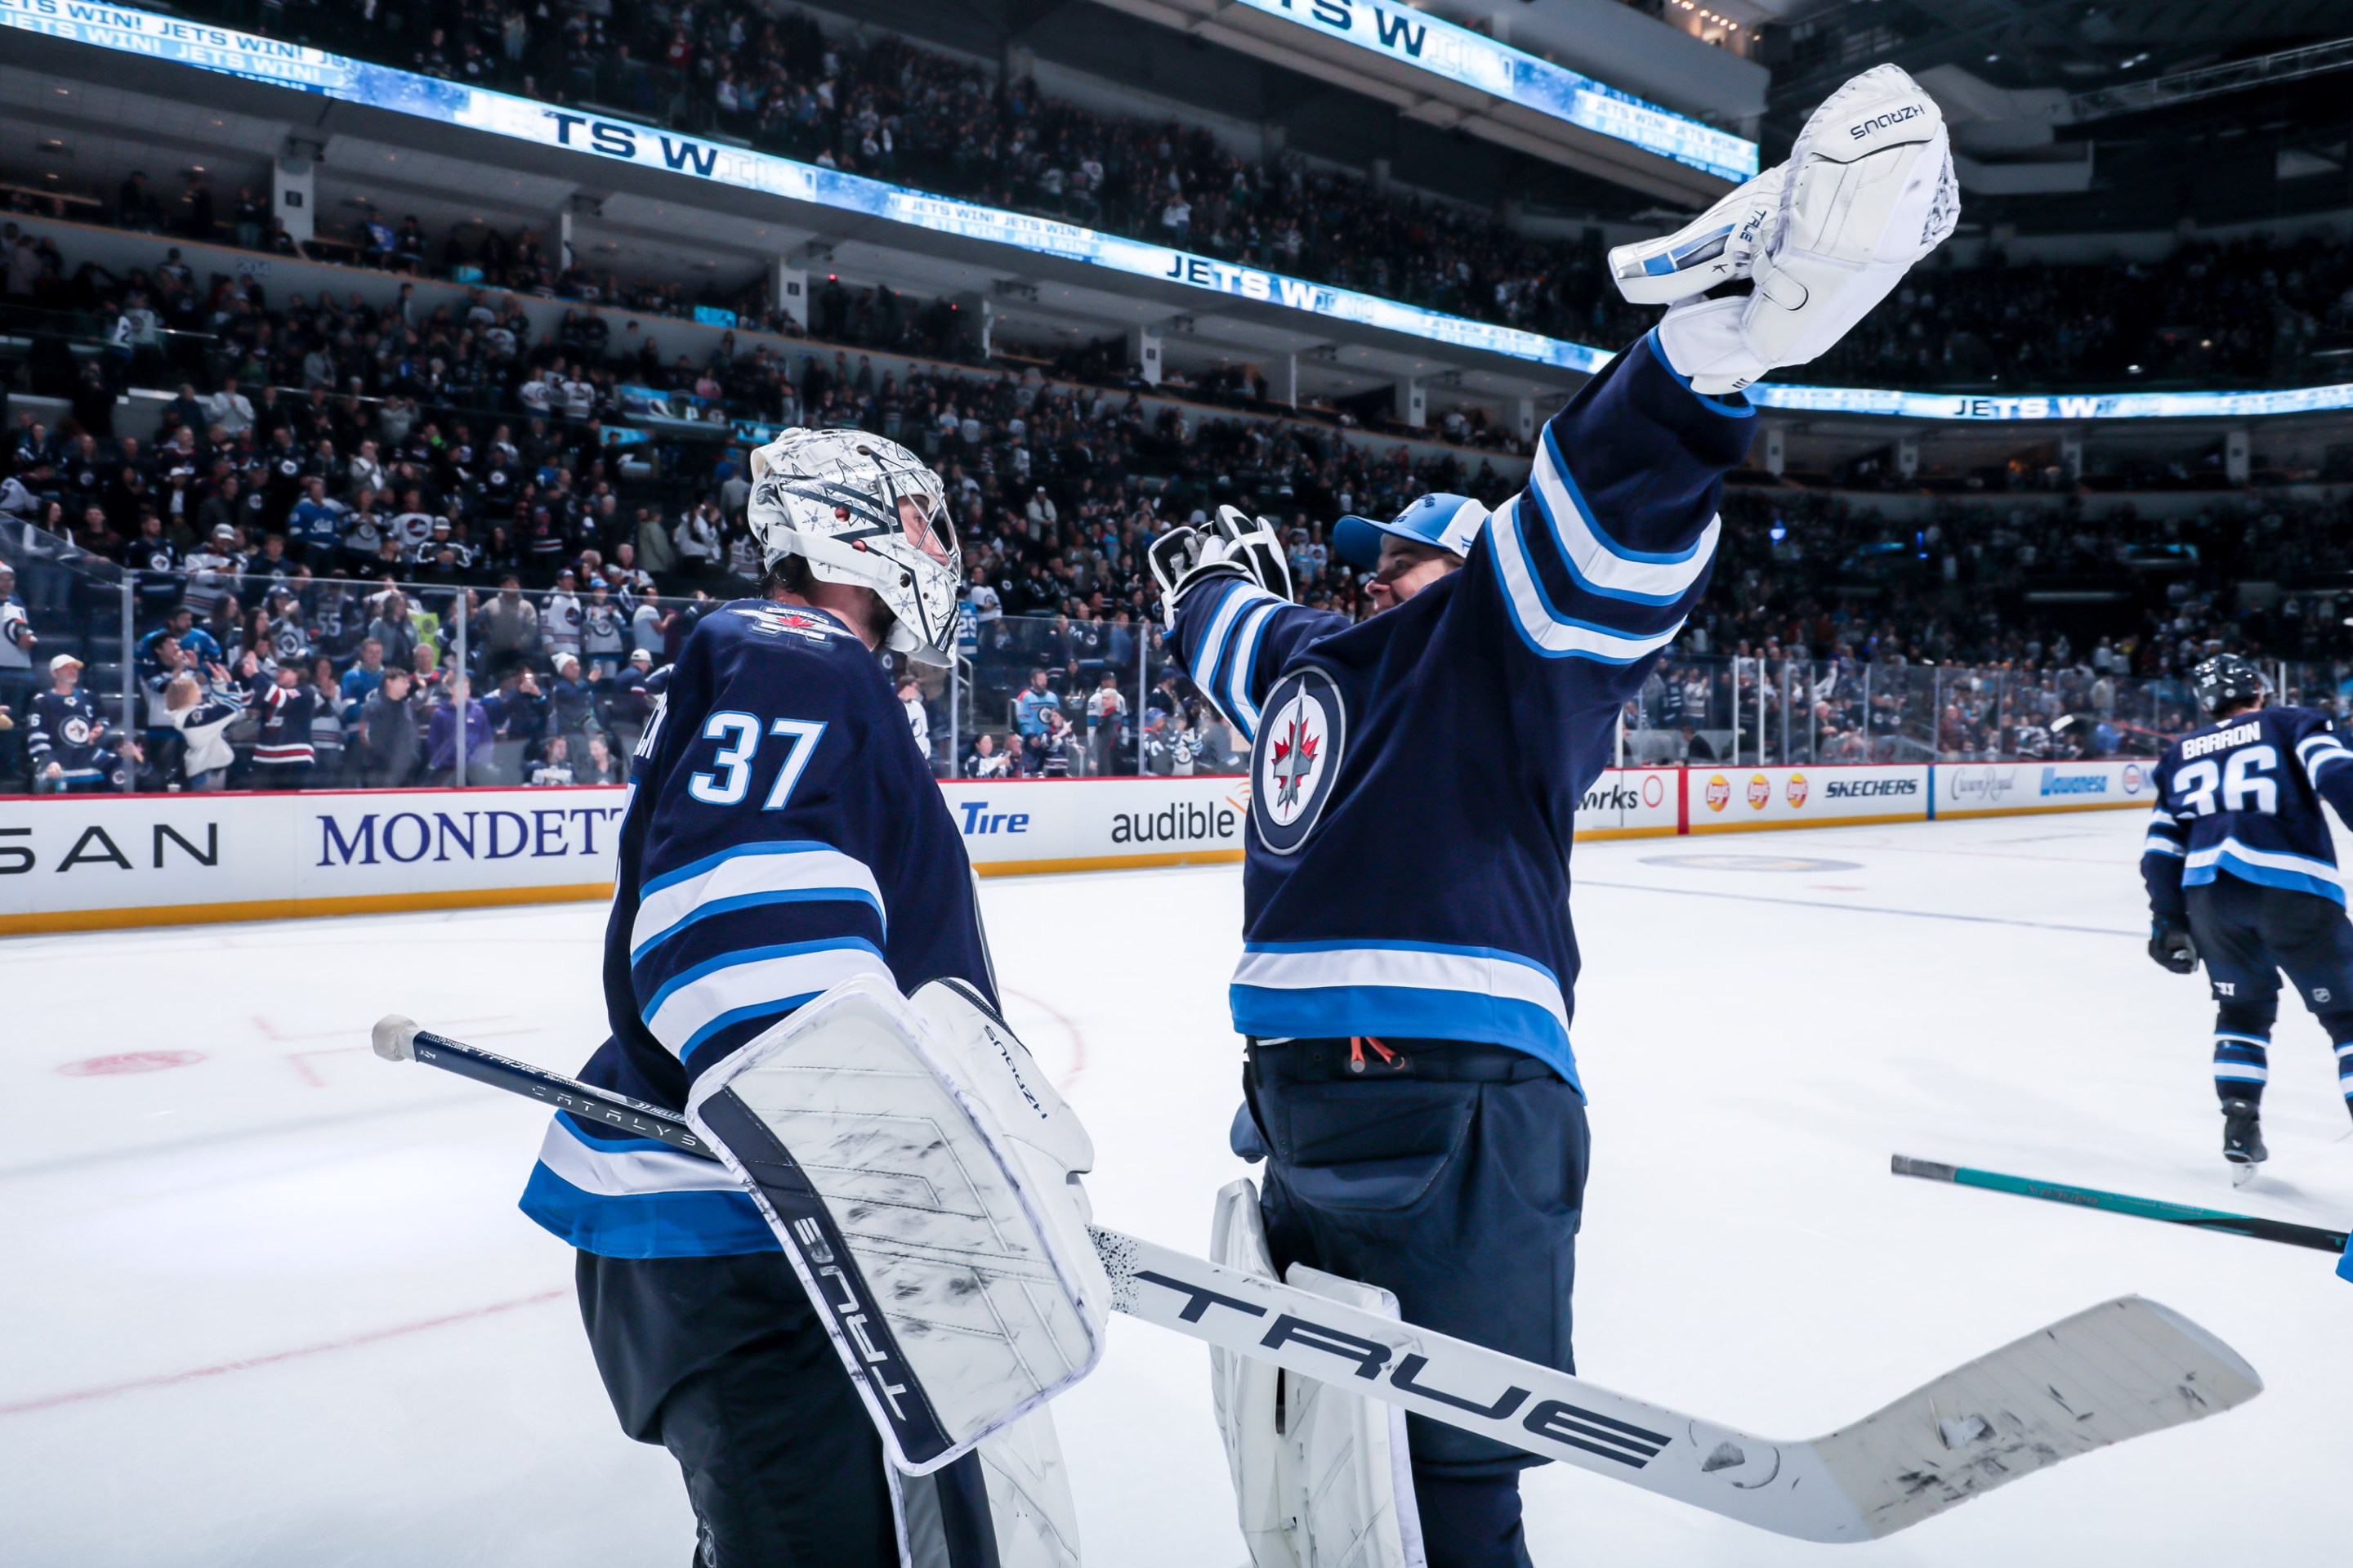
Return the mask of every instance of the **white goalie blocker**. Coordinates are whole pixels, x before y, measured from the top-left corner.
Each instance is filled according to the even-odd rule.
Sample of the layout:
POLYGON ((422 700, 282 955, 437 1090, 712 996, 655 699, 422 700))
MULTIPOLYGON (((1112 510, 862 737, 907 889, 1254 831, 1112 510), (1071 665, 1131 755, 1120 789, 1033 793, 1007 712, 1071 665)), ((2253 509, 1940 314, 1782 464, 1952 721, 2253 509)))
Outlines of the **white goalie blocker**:
MULTIPOLYGON (((1327 1383, 1215 1347, 1210 1350, 1214 1404, 1236 1491, 1239 1520, 1254 1568, 1426 1568, 1402 1408, 1344 1391, 1344 1383, 1327 1383)), ((1219 1191, 1213 1224, 1211 1261, 1259 1278, 1275 1278, 1255 1185, 1240 1179, 1219 1191)), ((1290 1287, 1396 1320, 1398 1306, 1391 1292, 1295 1264, 1285 1277, 1290 1287)))
MULTIPOLYGON (((1110 1288, 1089 1233, 1082 1176, 1094 1158, 1087 1133, 1018 1041, 974 992, 954 981, 934 981, 904 999, 884 980, 862 976, 827 991, 704 1074, 693 1089, 686 1117, 754 1197, 824 1319, 898 1471, 923 1478, 978 1447, 1006 1565, 1076 1563, 1075 1520, 1045 1403, 1089 1373, 1102 1355, 1110 1288)), ((912 1481, 900 1484, 904 1516, 928 1493, 912 1481)))

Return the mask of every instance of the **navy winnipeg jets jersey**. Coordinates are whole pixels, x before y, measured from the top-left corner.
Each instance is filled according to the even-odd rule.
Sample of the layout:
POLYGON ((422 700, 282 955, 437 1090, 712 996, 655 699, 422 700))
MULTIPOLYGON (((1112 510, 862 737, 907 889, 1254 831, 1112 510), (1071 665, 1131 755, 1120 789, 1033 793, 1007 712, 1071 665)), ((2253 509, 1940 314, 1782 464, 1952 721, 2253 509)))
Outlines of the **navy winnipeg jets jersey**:
POLYGON ((61 782, 69 785, 90 785, 102 780, 100 755, 105 721, 95 700, 79 688, 69 693, 41 692, 31 700, 27 749, 37 778, 54 763, 61 769, 61 782))
POLYGON ((1245 949, 1229 993, 1236 1030, 1258 1037, 1393 1035, 1493 1042, 1533 1054, 1577 1084, 1569 1031, 1578 957, 1569 913, 1569 860, 1577 805, 1608 759, 1618 705, 1635 692, 1704 590, 1719 532, 1720 474, 1742 460, 1754 422, 1749 404, 1694 395, 1650 336, 1615 361, 1546 425, 1527 490, 1494 511, 1461 569, 1365 623, 1288 604, 1246 582, 1214 583, 1183 600, 1174 634, 1185 669, 1252 747, 1251 824, 1245 853, 1245 949))
MULTIPOLYGON (((612 1038, 591 1058, 583 1081, 680 1110, 694 1077, 818 994, 855 975, 881 975, 906 992, 934 978, 957 977, 995 1001, 967 856, 943 796, 873 654, 837 620, 820 610, 741 600, 704 618, 689 638, 633 758, 602 973, 612 1038)), ((719 1168, 647 1140, 602 1137, 591 1125, 557 1114, 522 1201, 531 1217, 583 1250, 617 1257, 710 1255, 774 1249, 776 1245, 752 1202, 719 1168)))
POLYGON ((2346 900, 2323 800, 2353 823, 2353 755, 2325 713, 2303 707, 2267 707, 2209 725, 2173 743, 2157 766, 2157 802, 2144 845, 2142 869, 2155 913, 2179 916, 2186 909, 2183 888, 2212 883, 2224 873, 2249 883, 2313 894, 2343 905, 2346 900))

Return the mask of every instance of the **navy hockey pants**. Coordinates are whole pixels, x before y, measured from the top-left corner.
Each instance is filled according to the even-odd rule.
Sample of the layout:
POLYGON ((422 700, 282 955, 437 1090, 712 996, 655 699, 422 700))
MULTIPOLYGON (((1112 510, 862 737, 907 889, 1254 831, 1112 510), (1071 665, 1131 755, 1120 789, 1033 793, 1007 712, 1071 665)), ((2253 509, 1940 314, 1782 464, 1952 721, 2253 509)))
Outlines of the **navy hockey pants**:
MULTIPOLYGON (((780 1252, 688 1258, 621 1259, 580 1253, 575 1280, 592 1350, 623 1428, 632 1438, 666 1446, 680 1465, 699 1526, 694 1568, 897 1568, 901 1562, 881 1446, 874 1426, 792 1268, 780 1252)), ((919 1562, 952 1568, 995 1568, 997 1559, 977 1458, 968 1456, 927 1478, 903 1478, 911 1537, 919 1562)))
POLYGON ((2268 1072, 2268 1044, 2276 1017, 2282 969, 2327 1033, 2336 1051, 2339 1087, 2353 1103, 2353 927, 2343 906, 2319 895, 2253 884, 2225 873, 2211 883, 2185 889, 2189 924, 2217 1004, 2213 1069, 2219 1098, 2261 1101, 2268 1072))
MULTIPOLYGON (((1573 1372, 1570 1297, 1588 1151, 1586 1110, 1579 1093, 1536 1059, 1501 1046, 1432 1040, 1336 1038, 1252 1045, 1244 1080, 1250 1123, 1237 1123, 1238 1145, 1254 1130, 1268 1159, 1261 1206, 1276 1269, 1297 1262, 1390 1290, 1409 1321, 1519 1357, 1573 1372)), ((1430 1568, 1527 1568, 1516 1472, 1543 1461, 1514 1448, 1409 1414, 1408 1435, 1430 1568)))

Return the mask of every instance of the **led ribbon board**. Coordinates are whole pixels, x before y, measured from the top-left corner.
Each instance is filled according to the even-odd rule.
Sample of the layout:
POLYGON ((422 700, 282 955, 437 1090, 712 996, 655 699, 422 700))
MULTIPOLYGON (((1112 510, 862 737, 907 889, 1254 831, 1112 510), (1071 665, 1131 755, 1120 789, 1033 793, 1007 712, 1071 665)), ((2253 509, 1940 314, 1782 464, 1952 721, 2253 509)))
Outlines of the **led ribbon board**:
POLYGON ((2257 418, 2335 411, 2353 408, 2353 385, 2344 384, 2267 390, 2003 395, 1942 393, 1760 383, 1746 389, 1747 398, 1762 407, 1803 412, 1883 415, 1943 421, 2035 421, 2182 418, 2257 418))
POLYGON ((1407 6, 1371 0, 1237 0, 1245 6, 1600 135, 1604 135, 1737 184, 1756 175, 1759 167, 1757 145, 1455 24, 1407 6))
MULTIPOLYGON (((318 49, 130 8, 58 0, 0 0, 0 26, 179 64, 555 148, 1089 264, 1128 276, 1162 281, 1575 373, 1593 374, 1615 357, 1613 352, 1095 231, 1083 227, 935 196, 836 170, 350 58, 318 49)), ((2185 393, 2002 397, 1767 384, 1748 389, 1759 406, 1803 411, 1987 421, 2179 417, 2247 417, 2353 408, 2353 385, 2247 393, 2185 393)))

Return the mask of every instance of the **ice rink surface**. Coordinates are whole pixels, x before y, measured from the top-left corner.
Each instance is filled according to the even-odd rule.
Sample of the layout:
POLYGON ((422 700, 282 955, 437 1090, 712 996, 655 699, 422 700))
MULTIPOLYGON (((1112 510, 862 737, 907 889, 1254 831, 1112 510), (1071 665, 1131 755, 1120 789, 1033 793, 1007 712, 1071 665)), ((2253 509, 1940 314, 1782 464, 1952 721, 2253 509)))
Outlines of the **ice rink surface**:
MULTIPOLYGON (((1892 1151, 2332 1226, 2353 1222, 2353 1140, 2321 1030, 2290 1002, 2273 1054, 2267 1176, 2234 1193, 2220 1162, 2204 988, 2147 961, 2137 811, 1580 845, 1577 907, 1586 961, 1575 1030, 1596 1136, 1576 1305, 1580 1372, 1601 1383, 1770 1436, 1804 1437, 1854 1420, 1950 1366, 2097 1300, 2136 1291, 2179 1309, 2227 1340, 2263 1373, 2268 1392, 2240 1411, 2072 1461, 1881 1543, 1836 1548, 1786 1542, 1557 1466, 1528 1477, 1532 1543, 1539 1565, 2323 1565, 2353 1552, 2353 1293, 2321 1254, 1890 1177, 1892 1151)), ((383 1012, 570 1073, 603 1033, 596 980, 602 908, 586 905, 0 941, 0 1079, 10 1112, 0 1190, 0 1559, 16 1568, 162 1568, 181 1564, 684 1564, 691 1521, 668 1456, 621 1437, 596 1380, 570 1297, 571 1254, 514 1209, 543 1120, 533 1105, 367 1054, 366 1026, 383 1012)), ((992 880, 983 897, 1011 1020, 1069 1089, 1101 1151, 1092 1200, 1106 1222, 1192 1251, 1205 1247, 1213 1191, 1247 1169, 1224 1150, 1240 1063, 1222 997, 1239 940, 1239 868, 992 880)), ((1120 1319, 1103 1370, 1056 1406, 1093 1564, 1229 1568, 1242 1562, 1199 1346, 1120 1319)))

